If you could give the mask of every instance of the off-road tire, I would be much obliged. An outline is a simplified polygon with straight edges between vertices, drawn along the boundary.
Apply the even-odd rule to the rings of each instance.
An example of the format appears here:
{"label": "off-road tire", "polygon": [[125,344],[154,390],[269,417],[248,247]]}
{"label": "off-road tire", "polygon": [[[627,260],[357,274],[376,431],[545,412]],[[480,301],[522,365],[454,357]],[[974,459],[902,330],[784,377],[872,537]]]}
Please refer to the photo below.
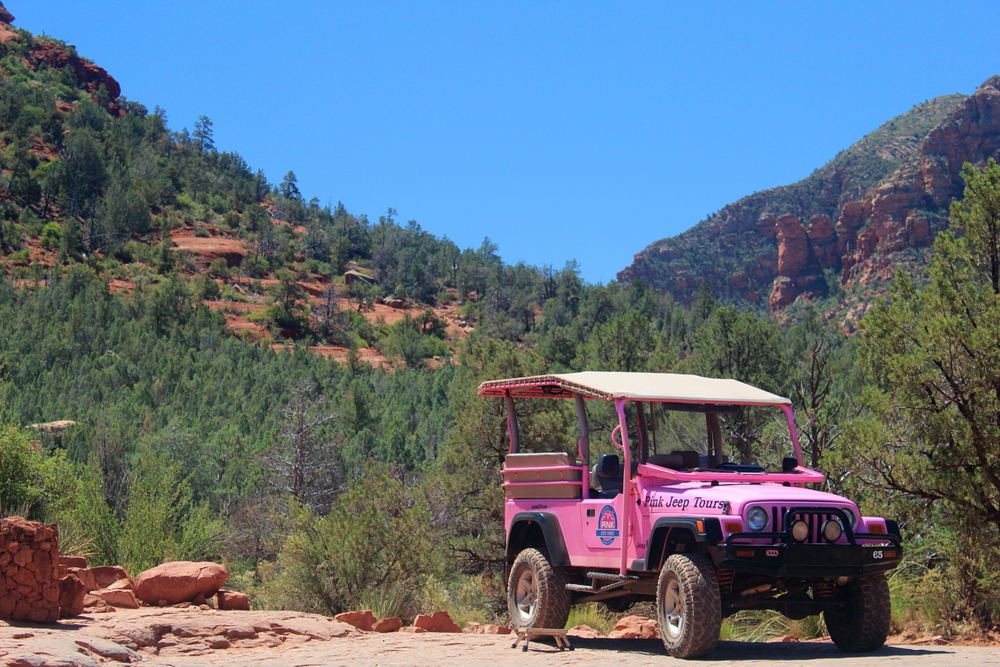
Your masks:
{"label": "off-road tire", "polygon": [[876,573],[855,579],[844,587],[846,607],[827,609],[824,613],[824,618],[830,637],[840,650],[847,652],[867,652],[876,650],[883,646],[890,628],[891,618],[891,605],[889,589],[884,573]]}
{"label": "off-road tire", "polygon": [[[713,565],[705,556],[692,554],[674,554],[666,559],[660,573],[657,589],[657,613],[661,637],[668,653],[675,658],[697,658],[706,656],[714,650],[719,640],[722,619],[720,590]],[[670,590],[679,595],[683,608],[680,612],[680,627],[675,635],[671,630],[676,626],[668,621],[668,613],[674,608],[666,609],[668,594]],[[679,585],[679,590],[673,586],[674,582]]]}
{"label": "off-road tire", "polygon": [[[537,549],[529,548],[521,551],[514,560],[508,581],[508,610],[513,626],[518,629],[531,628],[561,629],[565,627],[570,612],[570,594],[565,587],[566,581],[564,572],[560,569],[552,567],[546,555]],[[516,597],[518,583],[526,569],[530,572],[534,580],[536,602],[534,608],[527,617],[519,610]]]}

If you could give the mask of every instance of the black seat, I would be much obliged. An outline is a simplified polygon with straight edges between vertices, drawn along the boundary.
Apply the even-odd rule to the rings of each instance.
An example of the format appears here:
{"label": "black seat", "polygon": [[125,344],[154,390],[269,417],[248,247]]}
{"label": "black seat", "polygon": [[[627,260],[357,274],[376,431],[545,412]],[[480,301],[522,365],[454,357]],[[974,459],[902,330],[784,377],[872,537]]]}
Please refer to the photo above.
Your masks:
{"label": "black seat", "polygon": [[597,498],[613,498],[621,493],[622,485],[621,467],[617,454],[603,454],[599,456],[597,464],[593,467],[593,478],[597,484]]}

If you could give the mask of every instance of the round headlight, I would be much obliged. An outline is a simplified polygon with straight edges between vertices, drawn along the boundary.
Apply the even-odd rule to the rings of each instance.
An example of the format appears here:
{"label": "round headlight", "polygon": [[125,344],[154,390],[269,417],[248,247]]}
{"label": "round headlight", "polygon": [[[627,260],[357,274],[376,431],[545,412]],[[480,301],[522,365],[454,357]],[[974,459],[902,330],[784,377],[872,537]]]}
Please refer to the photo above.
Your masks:
{"label": "round headlight", "polygon": [[747,514],[747,521],[748,525],[752,531],[759,532],[763,531],[768,526],[769,518],[767,511],[764,508],[757,506],[751,508]]}
{"label": "round headlight", "polygon": [[857,525],[857,517],[853,511],[849,508],[845,507],[841,509],[847,516],[853,531]]}
{"label": "round headlight", "polygon": [[835,519],[832,519],[825,522],[822,528],[822,532],[826,540],[830,542],[836,542],[841,536],[843,532],[843,529],[839,521]]}
{"label": "round headlight", "polygon": [[797,520],[791,525],[791,534],[794,540],[798,542],[804,542],[809,536],[809,526],[805,521]]}

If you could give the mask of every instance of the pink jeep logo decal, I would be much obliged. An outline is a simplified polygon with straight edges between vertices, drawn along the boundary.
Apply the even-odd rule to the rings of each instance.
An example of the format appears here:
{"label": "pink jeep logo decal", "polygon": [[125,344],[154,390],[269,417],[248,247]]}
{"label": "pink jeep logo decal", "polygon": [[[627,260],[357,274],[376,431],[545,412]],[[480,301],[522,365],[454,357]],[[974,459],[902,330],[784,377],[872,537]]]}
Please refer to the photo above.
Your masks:
{"label": "pink jeep logo decal", "polygon": [[605,505],[600,511],[598,523],[597,536],[605,546],[610,546],[619,535],[617,514],[611,505]]}

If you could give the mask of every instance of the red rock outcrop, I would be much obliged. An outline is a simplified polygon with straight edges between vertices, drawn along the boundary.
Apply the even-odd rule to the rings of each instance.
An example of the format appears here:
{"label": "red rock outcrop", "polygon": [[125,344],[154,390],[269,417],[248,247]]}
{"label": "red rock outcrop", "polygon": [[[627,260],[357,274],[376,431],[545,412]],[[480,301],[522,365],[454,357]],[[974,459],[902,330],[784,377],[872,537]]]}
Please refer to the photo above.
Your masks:
{"label": "red rock outcrop", "polygon": [[158,604],[163,599],[167,605],[190,601],[200,594],[205,598],[214,595],[221,589],[228,577],[228,572],[224,566],[209,562],[199,562],[177,561],[163,564],[140,573],[134,580],[134,589],[136,597],[147,604]]}
{"label": "red rock outcrop", "polygon": [[446,611],[440,611],[427,615],[421,614],[416,616],[413,627],[430,632],[438,632],[457,633],[462,631],[454,622]]}
{"label": "red rock outcrop", "polygon": [[610,638],[634,639],[636,638],[647,639],[660,638],[658,622],[643,616],[630,615],[619,620],[616,624],[614,628],[609,634]]}
{"label": "red rock outcrop", "polygon": [[373,626],[378,621],[370,610],[364,610],[362,611],[351,611],[335,615],[334,619],[340,622],[345,623],[363,631],[371,631]]}
{"label": "red rock outcrop", "polygon": [[240,592],[221,590],[216,594],[216,604],[218,609],[223,610],[239,610],[250,611],[250,599],[248,594]]}
{"label": "red rock outcrop", "polygon": [[774,221],[778,246],[777,263],[777,273],[769,300],[769,306],[772,311],[781,309],[803,294],[813,297],[826,295],[827,287],[823,271],[824,266],[815,253],[813,239],[820,243],[826,264],[832,264],[834,260],[830,256],[830,251],[835,248],[833,237],[833,225],[829,218],[821,215],[813,216],[808,227],[804,226],[798,217],[788,214],[777,217]]}
{"label": "red rock outcrop", "polygon": [[134,593],[131,589],[123,588],[105,589],[96,592],[96,596],[111,606],[132,609],[137,609],[140,605]]}
{"label": "red rock outcrop", "polygon": [[512,633],[512,629],[492,624],[481,624],[473,621],[469,621],[462,627],[462,632],[468,634],[503,635],[508,635]]}
{"label": "red rock outcrop", "polygon": [[65,617],[78,615],[82,613],[84,608],[84,598],[87,592],[83,583],[75,575],[67,575],[59,579],[59,598],[58,602],[60,610],[60,616]]}
{"label": "red rock outcrop", "polygon": [[71,66],[80,84],[90,93],[96,94],[101,86],[104,86],[111,100],[116,100],[121,94],[120,84],[103,68],[93,63],[87,62],[68,50],[59,43],[37,38],[31,48],[32,61],[28,65],[33,69],[37,67],[37,63],[45,63],[49,68],[62,69]]}
{"label": "red rock outcrop", "polygon": [[16,18],[4,7],[3,3],[0,3],[0,22],[7,24],[12,24]]}
{"label": "red rock outcrop", "polygon": [[400,630],[402,626],[402,620],[398,617],[388,617],[378,621],[372,626],[371,631],[379,633],[387,633],[396,632]]}
{"label": "red rock outcrop", "polygon": [[678,300],[690,304],[705,281],[719,300],[757,302],[763,289],[770,288],[769,309],[777,312],[801,296],[812,298],[828,294],[824,271],[841,271],[840,282],[852,293],[855,286],[871,284],[877,292],[892,277],[896,266],[912,261],[912,249],[927,248],[948,224],[948,206],[963,195],[962,164],[982,165],[990,158],[1000,158],[1000,76],[985,81],[971,96],[947,96],[922,104],[870,134],[802,182],[757,193],[727,206],[684,234],[654,243],[637,255],[633,264],[619,274],[619,280],[637,279],[674,295]]}
{"label": "red rock outcrop", "polygon": [[85,558],[79,557],[60,555],[58,562],[60,566],[68,568],[72,567],[75,568],[87,568],[87,563]]}

